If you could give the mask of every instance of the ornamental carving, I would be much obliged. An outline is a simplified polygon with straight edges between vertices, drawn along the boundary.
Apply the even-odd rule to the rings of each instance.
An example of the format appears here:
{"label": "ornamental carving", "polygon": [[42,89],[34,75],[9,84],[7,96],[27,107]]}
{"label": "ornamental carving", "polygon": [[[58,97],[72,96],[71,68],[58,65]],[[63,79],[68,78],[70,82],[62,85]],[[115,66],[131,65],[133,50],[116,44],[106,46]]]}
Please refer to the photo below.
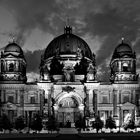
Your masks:
{"label": "ornamental carving", "polygon": [[65,86],[67,87],[62,87],[62,91],[65,91],[69,93],[70,92],[74,91],[75,87]]}
{"label": "ornamental carving", "polygon": [[115,80],[118,81],[134,81],[138,80],[139,75],[131,74],[126,75],[128,74],[119,74],[115,76]]}

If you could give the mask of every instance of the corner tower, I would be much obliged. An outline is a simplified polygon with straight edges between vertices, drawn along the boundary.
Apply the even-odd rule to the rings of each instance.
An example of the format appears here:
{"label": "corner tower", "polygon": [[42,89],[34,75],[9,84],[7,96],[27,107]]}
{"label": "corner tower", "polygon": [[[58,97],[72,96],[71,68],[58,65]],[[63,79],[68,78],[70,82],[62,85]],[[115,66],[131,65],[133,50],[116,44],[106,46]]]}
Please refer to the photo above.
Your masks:
{"label": "corner tower", "polygon": [[136,57],[135,53],[132,49],[130,45],[126,43],[124,43],[124,39],[122,39],[122,42],[116,47],[111,60],[110,66],[111,70],[111,74],[110,79],[112,83],[137,83],[138,81],[138,74],[136,72]]}
{"label": "corner tower", "polygon": [[26,76],[26,60],[25,60],[23,52],[21,48],[18,44],[13,41],[14,42],[9,43],[5,48],[3,52],[1,52],[1,56],[0,60],[1,64],[0,79],[0,83],[25,83],[27,79]]}

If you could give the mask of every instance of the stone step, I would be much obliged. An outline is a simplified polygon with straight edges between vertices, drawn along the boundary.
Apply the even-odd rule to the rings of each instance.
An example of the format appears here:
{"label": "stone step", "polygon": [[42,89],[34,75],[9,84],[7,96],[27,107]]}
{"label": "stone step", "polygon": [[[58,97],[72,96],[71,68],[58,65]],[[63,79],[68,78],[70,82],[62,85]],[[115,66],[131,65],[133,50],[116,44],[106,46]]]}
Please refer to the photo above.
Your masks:
{"label": "stone step", "polygon": [[60,129],[59,133],[62,134],[77,134],[79,132],[74,128],[60,128]]}

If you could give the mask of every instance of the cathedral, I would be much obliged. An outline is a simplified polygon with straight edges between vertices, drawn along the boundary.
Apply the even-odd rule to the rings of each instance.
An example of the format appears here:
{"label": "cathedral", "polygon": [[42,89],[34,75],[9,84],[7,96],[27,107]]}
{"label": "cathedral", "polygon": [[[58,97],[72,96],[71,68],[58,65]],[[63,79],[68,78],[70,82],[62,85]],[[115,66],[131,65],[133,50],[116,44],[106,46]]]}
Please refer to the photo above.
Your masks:
{"label": "cathedral", "polygon": [[81,117],[86,118],[86,124],[90,126],[90,122],[97,114],[104,122],[110,116],[114,117],[118,126],[121,126],[124,122],[127,115],[130,114],[137,122],[140,118],[140,86],[138,82],[139,75],[136,72],[136,55],[131,46],[123,41],[116,46],[110,61],[110,82],[106,83],[97,81],[97,76],[96,61],[95,54],[91,52],[91,50],[87,43],[81,38],[72,33],[72,27],[66,26],[63,34],[55,38],[50,42],[40,60],[40,79],[33,83],[27,82],[26,69],[28,62],[25,60],[23,51],[19,45],[15,42],[12,42],[7,45],[1,53],[0,60],[0,100],[1,98],[0,111],[1,115],[5,112],[13,122],[17,116],[23,115],[28,124],[35,113],[38,113],[44,117],[54,116],[58,123],[65,124],[69,121],[72,125]]}

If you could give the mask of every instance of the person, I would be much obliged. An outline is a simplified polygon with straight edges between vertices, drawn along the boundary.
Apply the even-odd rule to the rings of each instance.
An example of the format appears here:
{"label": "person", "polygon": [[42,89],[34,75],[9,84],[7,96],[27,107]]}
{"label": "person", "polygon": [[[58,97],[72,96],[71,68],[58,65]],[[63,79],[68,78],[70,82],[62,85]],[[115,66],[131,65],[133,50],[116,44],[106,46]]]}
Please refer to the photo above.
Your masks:
{"label": "person", "polygon": [[68,119],[66,127],[67,126],[69,129],[71,127],[71,123]]}

